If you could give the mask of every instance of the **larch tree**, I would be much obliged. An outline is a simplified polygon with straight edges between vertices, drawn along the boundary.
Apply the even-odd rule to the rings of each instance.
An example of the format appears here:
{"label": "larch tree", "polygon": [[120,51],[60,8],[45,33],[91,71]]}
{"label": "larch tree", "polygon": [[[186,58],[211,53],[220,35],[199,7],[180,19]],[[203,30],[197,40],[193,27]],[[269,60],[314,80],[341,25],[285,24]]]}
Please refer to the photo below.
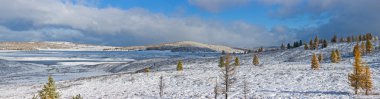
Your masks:
{"label": "larch tree", "polygon": [[351,72],[348,76],[348,79],[350,83],[350,86],[353,87],[353,88],[355,92],[356,95],[361,87],[362,83],[361,79],[363,71],[362,66],[361,53],[360,48],[358,42],[354,48],[354,64],[353,62],[354,69],[352,74]]}
{"label": "larch tree", "polygon": [[240,64],[238,56],[237,58],[236,56],[234,64],[235,66],[239,66]]}
{"label": "larch tree", "polygon": [[221,56],[219,61],[219,65],[217,66],[221,67],[225,67],[224,66],[225,62],[224,64],[225,60],[224,62],[225,57],[223,56]]}
{"label": "larch tree", "polygon": [[314,48],[314,44],[312,40],[309,41],[310,49],[312,50],[316,49]]}
{"label": "larch tree", "polygon": [[370,53],[373,52],[373,48],[374,50],[372,43],[372,41],[368,39],[367,38],[366,45],[366,53]]}
{"label": "larch tree", "polygon": [[322,62],[323,58],[323,54],[318,54],[318,58],[319,62]]}
{"label": "larch tree", "polygon": [[337,56],[337,60],[339,63],[342,59],[340,52],[337,48],[335,51],[335,52]]}
{"label": "larch tree", "polygon": [[317,49],[318,49],[319,41],[318,36],[317,35],[314,40],[314,45],[313,43],[314,47],[312,48]]}
{"label": "larch tree", "polygon": [[307,50],[310,48],[308,46],[305,42],[304,47],[304,49]]}
{"label": "larch tree", "polygon": [[258,66],[259,64],[259,59],[257,55],[255,53],[252,63],[254,64],[252,65]]}
{"label": "larch tree", "polygon": [[48,82],[44,85],[42,90],[40,92],[39,90],[39,95],[40,99],[58,99],[60,96],[58,92],[57,93],[57,89],[54,81],[52,77],[52,76],[49,75],[48,78]]}
{"label": "larch tree", "polygon": [[313,53],[311,61],[311,68],[314,70],[318,70],[319,68],[319,61],[315,53]]}
{"label": "larch tree", "polygon": [[183,71],[183,64],[182,60],[179,60],[177,64],[177,71]]}
{"label": "larch tree", "polygon": [[331,58],[331,62],[334,63],[338,63],[338,56],[335,50],[334,49],[331,53],[331,57],[329,58]]}
{"label": "larch tree", "polygon": [[224,66],[221,71],[222,73],[221,77],[220,78],[222,79],[223,83],[222,82],[223,88],[223,94],[224,94],[226,99],[228,99],[228,95],[230,91],[231,86],[232,86],[234,82],[235,84],[236,78],[234,77],[236,73],[236,70],[237,66],[233,66],[230,64],[230,60],[231,58],[229,54],[227,54],[225,59],[225,63]]}
{"label": "larch tree", "polygon": [[361,42],[361,46],[360,50],[361,48],[361,53],[364,54],[365,54],[366,50],[366,46],[364,42]]}
{"label": "larch tree", "polygon": [[371,73],[370,68],[369,66],[365,66],[364,73],[362,77],[362,83],[363,81],[361,88],[365,90],[365,94],[368,95],[369,95],[369,92],[372,91],[373,86],[372,81],[372,77]]}

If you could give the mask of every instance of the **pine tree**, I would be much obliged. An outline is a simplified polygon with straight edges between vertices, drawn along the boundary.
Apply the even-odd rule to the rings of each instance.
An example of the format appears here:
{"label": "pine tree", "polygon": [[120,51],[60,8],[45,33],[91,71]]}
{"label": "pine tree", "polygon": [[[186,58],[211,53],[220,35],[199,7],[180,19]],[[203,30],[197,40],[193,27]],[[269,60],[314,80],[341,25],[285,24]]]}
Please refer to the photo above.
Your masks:
{"label": "pine tree", "polygon": [[49,75],[48,78],[48,82],[44,85],[42,90],[40,92],[39,90],[39,95],[40,99],[58,99],[60,96],[58,92],[57,91],[55,83],[52,77]]}
{"label": "pine tree", "polygon": [[220,67],[224,67],[224,63],[225,65],[224,61],[224,57],[222,57],[224,56],[220,57],[219,64],[218,66]]}
{"label": "pine tree", "polygon": [[347,37],[347,41],[348,43],[352,42],[352,40],[350,36]]}
{"label": "pine tree", "polygon": [[361,35],[360,34],[358,38],[360,38],[357,40],[362,41],[363,40]]}
{"label": "pine tree", "polygon": [[314,52],[311,60],[312,65],[311,63],[311,68],[314,70],[318,70],[319,66],[319,61],[315,53]]}
{"label": "pine tree", "polygon": [[361,79],[360,81],[363,72],[362,65],[361,54],[359,45],[358,42],[354,48],[354,64],[353,62],[354,70],[352,74],[351,72],[348,76],[348,80],[350,81],[350,86],[354,88],[355,94],[357,94],[359,89],[361,88],[362,83]]}
{"label": "pine tree", "polygon": [[331,41],[332,43],[336,43],[337,41],[337,37],[338,36],[334,35]]}
{"label": "pine tree", "polygon": [[304,49],[307,50],[310,48],[308,46],[305,42],[304,47]]}
{"label": "pine tree", "polygon": [[339,42],[345,42],[344,39],[345,38],[340,38]]}
{"label": "pine tree", "polygon": [[337,61],[340,62],[342,60],[340,52],[337,48],[335,51],[335,52],[337,56]]}
{"label": "pine tree", "polygon": [[255,53],[253,60],[253,65],[258,66],[259,64],[259,59],[257,55]]}
{"label": "pine tree", "polygon": [[290,44],[288,42],[287,47],[287,49],[291,49],[292,48]]}
{"label": "pine tree", "polygon": [[368,95],[368,93],[372,90],[373,86],[372,83],[372,79],[371,72],[369,66],[365,66],[364,73],[362,77],[362,83],[363,81],[361,88],[363,88],[365,90],[365,94]]}
{"label": "pine tree", "polygon": [[323,54],[318,54],[318,58],[319,62],[322,62],[323,58]]}
{"label": "pine tree", "polygon": [[302,46],[303,42],[301,39],[299,42],[299,46]]}
{"label": "pine tree", "polygon": [[338,63],[338,56],[335,50],[334,49],[331,53],[331,62],[334,63]]}
{"label": "pine tree", "polygon": [[372,41],[368,39],[367,38],[366,45],[366,53],[371,53],[372,52],[374,48],[373,49]]}
{"label": "pine tree", "polygon": [[322,48],[326,48],[328,45],[327,41],[325,40],[323,40]]}
{"label": "pine tree", "polygon": [[183,65],[182,60],[179,60],[177,64],[177,71],[183,71]]}
{"label": "pine tree", "polygon": [[238,56],[237,58],[236,56],[234,64],[235,66],[239,66],[240,64]]}

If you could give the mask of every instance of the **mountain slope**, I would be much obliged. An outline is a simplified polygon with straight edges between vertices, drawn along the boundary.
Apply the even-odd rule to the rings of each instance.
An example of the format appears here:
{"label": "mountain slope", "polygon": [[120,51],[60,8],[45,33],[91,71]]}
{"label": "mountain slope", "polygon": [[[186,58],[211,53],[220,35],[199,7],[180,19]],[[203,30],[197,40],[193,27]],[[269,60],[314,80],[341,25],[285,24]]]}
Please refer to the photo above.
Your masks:
{"label": "mountain slope", "polygon": [[[165,43],[157,45],[138,46],[134,46],[121,48],[113,49],[114,50],[118,50],[116,49],[123,50],[167,50],[185,52],[221,52],[223,51],[231,53],[233,52],[240,53],[245,51],[238,49],[220,45],[214,45],[201,43],[197,42],[189,41],[180,41],[182,42]],[[111,48],[110,50],[112,50]]]}

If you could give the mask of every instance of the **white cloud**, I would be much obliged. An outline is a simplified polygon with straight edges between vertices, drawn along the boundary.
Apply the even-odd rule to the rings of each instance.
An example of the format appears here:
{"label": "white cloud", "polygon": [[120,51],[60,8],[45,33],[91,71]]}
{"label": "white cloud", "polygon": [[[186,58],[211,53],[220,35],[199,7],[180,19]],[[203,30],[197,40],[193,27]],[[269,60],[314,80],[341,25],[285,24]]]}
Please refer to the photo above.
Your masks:
{"label": "white cloud", "polygon": [[[130,45],[146,44],[186,40],[190,40],[216,44],[221,44],[244,47],[260,46],[278,44],[283,40],[293,40],[294,36],[282,33],[278,34],[277,33],[268,31],[265,27],[258,26],[242,22],[225,23],[217,21],[209,21],[198,18],[188,17],[169,17],[163,14],[157,13],[153,13],[141,8],[134,8],[125,10],[114,8],[98,8],[63,2],[60,0],[32,0],[27,2],[24,0],[2,0],[0,3],[0,17],[0,25],[2,30],[0,34],[0,39],[4,39],[27,40],[61,40],[94,43],[121,45],[126,45],[122,43]],[[20,39],[21,36],[33,35],[28,38]]]}

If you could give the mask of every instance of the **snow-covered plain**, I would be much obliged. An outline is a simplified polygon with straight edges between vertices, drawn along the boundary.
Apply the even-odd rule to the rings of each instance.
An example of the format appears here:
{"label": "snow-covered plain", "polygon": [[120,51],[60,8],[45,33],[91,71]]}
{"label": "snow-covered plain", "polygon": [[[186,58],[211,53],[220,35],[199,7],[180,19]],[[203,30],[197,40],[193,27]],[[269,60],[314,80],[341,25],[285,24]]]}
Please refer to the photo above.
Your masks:
{"label": "snow-covered plain", "polygon": [[[241,66],[239,66],[238,72],[235,76],[238,80],[232,85],[232,90],[233,98],[243,98],[243,77],[248,83],[249,92],[248,96],[252,98],[312,98],[321,99],[372,98],[380,98],[379,93],[380,87],[379,83],[380,79],[380,73],[379,69],[380,65],[380,53],[378,49],[372,54],[363,56],[363,60],[371,67],[374,87],[372,93],[376,95],[367,96],[363,95],[354,95],[352,89],[348,83],[347,77],[353,68],[352,64],[353,60],[352,49],[355,43],[339,43],[335,44],[330,44],[328,48],[316,50],[303,50],[303,47],[282,51],[271,51],[260,53],[259,55],[262,66],[252,66],[252,55],[238,55],[241,61]],[[56,82],[60,93],[63,99],[67,99],[76,94],[80,94],[86,99],[105,99],[146,98],[159,98],[159,76],[163,76],[165,85],[164,92],[164,98],[193,98],[197,99],[204,98],[214,98],[213,92],[216,80],[220,74],[220,70],[217,57],[212,58],[184,59],[184,71],[180,72],[176,71],[175,62],[169,60],[178,60],[177,58],[161,59],[167,63],[153,68],[151,73],[137,73],[131,72],[139,69],[121,69],[117,71],[119,73],[112,73],[101,76],[85,77],[74,80],[66,80]],[[30,98],[34,95],[42,88],[43,83],[17,83],[13,84],[6,84],[0,85],[0,99],[23,99]],[[310,70],[310,60],[312,53],[323,53],[324,59],[319,70]],[[343,60],[339,63],[331,63],[329,59],[330,53],[332,49],[338,49],[342,52]],[[125,68],[130,65],[120,65],[116,68]],[[147,64],[141,64],[140,67],[145,67]],[[153,61],[139,61],[144,63]],[[60,75],[52,75],[55,77]]]}

